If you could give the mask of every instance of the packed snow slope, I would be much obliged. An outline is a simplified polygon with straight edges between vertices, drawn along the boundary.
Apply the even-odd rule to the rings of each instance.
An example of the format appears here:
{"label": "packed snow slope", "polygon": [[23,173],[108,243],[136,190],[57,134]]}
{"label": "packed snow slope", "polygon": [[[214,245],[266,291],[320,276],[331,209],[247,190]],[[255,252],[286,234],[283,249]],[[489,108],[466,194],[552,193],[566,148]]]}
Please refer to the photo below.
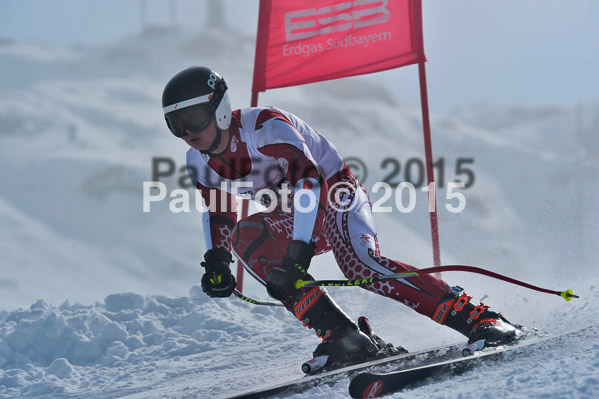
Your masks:
{"label": "packed snow slope", "polygon": [[[283,309],[251,305],[234,299],[209,300],[196,285],[187,297],[145,296],[131,293],[111,295],[95,305],[72,305],[67,302],[58,307],[39,301],[28,309],[2,313],[0,320],[0,398],[10,398],[224,398],[242,392],[301,377],[300,367],[317,343],[317,338],[305,331],[301,324]],[[592,325],[583,332],[529,351],[523,356],[509,356],[491,364],[486,364],[460,376],[435,378],[425,385],[394,396],[398,398],[513,397],[596,398],[599,393],[599,328],[594,304],[599,300],[597,286],[580,292],[583,298],[575,303],[566,305],[560,298],[540,298],[535,294],[516,297],[521,306],[533,309],[536,302],[551,303],[552,310],[531,311],[526,323],[541,326],[555,334]],[[408,311],[391,311],[394,305],[385,299],[372,299],[366,291],[333,293],[353,318],[366,310],[381,335],[413,351],[460,339],[454,334],[446,336],[423,317]],[[292,397],[329,399],[347,397],[348,380],[342,380],[333,386],[319,386]]]}
{"label": "packed snow slope", "polygon": [[[228,31],[192,32],[155,29],[102,46],[61,48],[45,44],[0,41],[0,225],[0,397],[136,397],[140,398],[221,397],[298,375],[299,367],[319,341],[283,310],[250,305],[236,299],[208,300],[195,285],[203,272],[198,264],[204,251],[199,212],[171,213],[168,202],[153,203],[149,214],[142,211],[142,182],[152,180],[152,158],[171,158],[176,166],[173,176],[161,178],[170,191],[185,183],[183,142],[172,137],[164,124],[160,102],[162,87],[174,73],[192,64],[209,65],[222,72],[229,84],[234,107],[247,107],[251,83],[254,39]],[[431,118],[435,159],[444,158],[443,184],[466,176],[456,171],[458,159],[473,159],[474,185],[463,191],[468,203],[461,214],[448,213],[445,188],[437,190],[443,263],[471,264],[554,289],[572,288],[583,298],[569,302],[473,275],[454,273],[443,276],[451,284],[458,284],[516,321],[548,331],[561,332],[599,322],[596,312],[599,219],[598,204],[599,105],[531,107],[488,103],[475,105]],[[401,171],[388,180],[404,181],[407,160],[423,157],[420,108],[401,102],[379,74],[267,92],[259,101],[295,112],[333,142],[344,157],[359,158],[368,170],[362,180],[368,189],[394,172],[391,157],[401,162]],[[409,392],[414,397],[468,397],[484,391],[502,396],[597,397],[598,333],[595,327],[567,343],[513,363],[505,362]],[[356,288],[338,288],[330,292],[353,318],[365,314],[384,338],[413,350],[459,341],[461,337],[399,304]],[[427,196],[418,189],[416,210],[407,214],[398,212],[391,199],[382,205],[393,206],[394,212],[375,214],[383,254],[417,265],[431,265]],[[310,270],[319,278],[341,277],[330,254],[315,258]],[[302,397],[345,397],[346,384],[313,389]],[[246,294],[266,299],[265,290],[246,276]],[[371,195],[375,201],[383,197],[381,192]]]}

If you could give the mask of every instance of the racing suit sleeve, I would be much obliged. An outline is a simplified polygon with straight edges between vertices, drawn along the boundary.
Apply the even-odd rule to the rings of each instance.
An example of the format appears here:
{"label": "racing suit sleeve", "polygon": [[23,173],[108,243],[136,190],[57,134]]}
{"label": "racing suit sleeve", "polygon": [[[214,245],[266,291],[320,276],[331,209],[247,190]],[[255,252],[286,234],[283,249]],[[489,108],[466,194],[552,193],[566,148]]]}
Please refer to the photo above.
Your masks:
{"label": "racing suit sleeve", "polygon": [[262,154],[275,158],[283,170],[289,182],[294,188],[294,220],[293,239],[303,241],[307,243],[319,235],[322,229],[328,201],[328,188],[326,180],[320,168],[314,159],[301,132],[284,115],[272,110],[265,110],[258,117],[257,125],[266,130],[264,144],[258,149]]}
{"label": "racing suit sleeve", "polygon": [[225,191],[215,188],[208,188],[197,181],[197,188],[200,192],[208,208],[208,216],[204,221],[204,232],[207,249],[218,248],[224,248],[231,252],[231,233],[237,221],[237,200],[235,196]]}

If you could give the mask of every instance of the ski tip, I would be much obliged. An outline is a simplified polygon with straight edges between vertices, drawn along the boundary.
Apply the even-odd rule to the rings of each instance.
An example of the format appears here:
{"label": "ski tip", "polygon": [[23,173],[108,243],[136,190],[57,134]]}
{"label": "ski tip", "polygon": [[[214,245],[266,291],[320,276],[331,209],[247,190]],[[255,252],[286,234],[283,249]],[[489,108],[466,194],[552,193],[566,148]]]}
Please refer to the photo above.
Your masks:
{"label": "ski tip", "polygon": [[349,392],[351,397],[355,399],[368,398],[376,398],[384,394],[383,390],[384,386],[384,382],[375,375],[368,373],[359,374],[351,380],[349,387]]}
{"label": "ski tip", "polygon": [[561,297],[563,297],[566,301],[570,301],[573,298],[579,298],[579,296],[573,294],[572,290],[565,290],[567,291],[562,291],[558,293]]}

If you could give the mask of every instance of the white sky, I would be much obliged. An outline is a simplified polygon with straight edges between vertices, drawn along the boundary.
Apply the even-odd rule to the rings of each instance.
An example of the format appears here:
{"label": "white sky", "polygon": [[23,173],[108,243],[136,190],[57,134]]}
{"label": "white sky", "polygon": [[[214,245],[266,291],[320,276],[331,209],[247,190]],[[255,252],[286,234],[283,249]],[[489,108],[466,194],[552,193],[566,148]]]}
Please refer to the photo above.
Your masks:
{"label": "white sky", "polygon": [[[599,100],[599,39],[599,0],[424,0],[425,49],[429,60],[427,67],[430,103],[432,112],[443,112],[455,107],[480,101],[527,104],[572,104]],[[65,45],[103,42],[115,39],[123,35],[138,32],[141,26],[140,10],[144,0],[1,0],[0,5],[0,37],[20,41],[39,41]],[[169,5],[175,4],[177,24],[191,27],[205,24],[207,0],[145,0],[149,24],[169,25]],[[255,34],[259,0],[223,0],[225,11],[230,25],[248,34]],[[414,66],[399,70],[380,74],[392,81],[399,99],[412,103],[419,103],[417,72]]]}

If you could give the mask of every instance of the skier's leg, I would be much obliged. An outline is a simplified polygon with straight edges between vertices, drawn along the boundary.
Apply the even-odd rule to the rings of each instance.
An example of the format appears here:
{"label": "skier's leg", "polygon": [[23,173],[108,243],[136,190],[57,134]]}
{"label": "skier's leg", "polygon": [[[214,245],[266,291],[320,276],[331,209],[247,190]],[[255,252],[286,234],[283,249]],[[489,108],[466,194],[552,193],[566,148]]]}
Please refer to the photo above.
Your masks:
{"label": "skier's leg", "polygon": [[[281,265],[288,245],[292,239],[293,219],[291,214],[276,210],[270,213],[260,213],[254,214],[238,222],[232,233],[233,252],[243,263],[247,271],[265,286],[270,272],[275,265]],[[370,354],[378,350],[365,335],[359,333],[356,325],[338,306],[323,287],[301,288],[288,295],[275,298],[280,300],[288,310],[306,326],[315,330],[316,334],[324,340],[335,337],[344,336],[343,345],[327,345],[317,348],[317,355],[325,354],[330,355],[340,347],[344,352]],[[316,254],[331,250],[324,236],[316,240]],[[340,342],[339,338],[335,340],[336,344]]]}
{"label": "skier's leg", "polygon": [[[356,182],[353,176],[345,176],[342,184],[332,184],[332,190],[329,196],[334,202],[336,197],[339,204],[333,202],[329,203],[324,228],[325,233],[333,249],[336,260],[345,276],[350,279],[358,279],[369,278],[375,276],[416,270],[412,266],[380,255],[376,229],[372,215],[372,208],[368,195],[360,184]],[[432,316],[441,298],[449,291],[450,287],[443,281],[431,275],[426,275],[397,280],[391,280],[366,285],[361,287],[398,301],[429,317]]]}
{"label": "skier's leg", "polygon": [[[431,275],[425,275],[402,279],[379,282],[361,287],[398,301],[439,323],[458,331],[473,340],[484,338],[507,342],[518,334],[513,325],[497,313],[488,310],[488,306],[481,304],[477,306],[470,302],[471,297],[456,288],[451,289],[445,282]],[[326,235],[333,248],[336,259],[341,269],[349,279],[361,279],[383,274],[397,273],[415,270],[413,266],[381,256],[372,214],[372,207],[366,191],[350,174],[342,178],[343,184],[338,186],[339,190],[343,188],[348,192],[337,195],[335,185],[328,198],[339,198],[340,205],[329,203],[324,229]]]}
{"label": "skier's leg", "polygon": [[[277,265],[281,265],[286,253],[286,249],[292,239],[293,229],[293,215],[277,209],[272,212],[256,213],[238,222],[232,231],[231,238],[233,252],[242,262],[246,270],[265,287],[272,268]],[[289,298],[282,300],[286,308],[295,314],[299,312],[294,309],[305,295],[310,297],[309,293],[315,290],[304,288],[296,294],[301,294],[301,298]],[[316,248],[315,253],[321,253],[330,250],[327,241],[320,237],[316,242]],[[317,291],[326,291],[322,289]]]}

